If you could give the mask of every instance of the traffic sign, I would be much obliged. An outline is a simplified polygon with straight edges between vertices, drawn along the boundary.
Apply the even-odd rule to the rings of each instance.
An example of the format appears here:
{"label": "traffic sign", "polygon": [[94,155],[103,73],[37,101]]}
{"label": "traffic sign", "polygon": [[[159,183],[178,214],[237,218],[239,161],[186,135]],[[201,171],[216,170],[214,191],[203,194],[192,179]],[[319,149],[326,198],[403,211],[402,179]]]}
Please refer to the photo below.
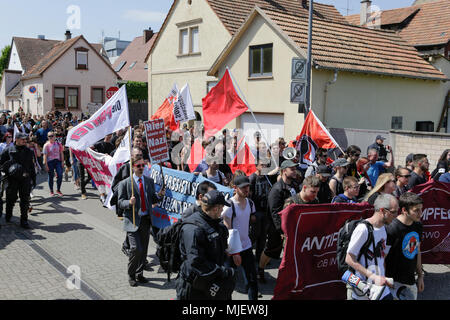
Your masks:
{"label": "traffic sign", "polygon": [[306,80],[307,59],[296,58],[292,58],[292,64],[291,79],[294,80]]}
{"label": "traffic sign", "polygon": [[110,87],[106,92],[106,97],[108,100],[120,89],[117,87]]}
{"label": "traffic sign", "polygon": [[291,103],[305,103],[306,88],[306,84],[305,82],[301,82],[293,81],[292,83],[291,81],[290,99]]}

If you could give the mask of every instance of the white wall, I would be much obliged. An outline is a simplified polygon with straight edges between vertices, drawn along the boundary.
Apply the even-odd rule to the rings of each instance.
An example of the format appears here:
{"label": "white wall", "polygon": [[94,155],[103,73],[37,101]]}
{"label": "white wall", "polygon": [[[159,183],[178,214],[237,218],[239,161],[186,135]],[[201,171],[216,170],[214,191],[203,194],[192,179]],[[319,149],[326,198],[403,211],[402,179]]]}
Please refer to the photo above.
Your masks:
{"label": "white wall", "polygon": [[8,70],[23,71],[23,69],[20,61],[18,51],[17,53],[17,48],[14,42],[13,43],[11,49],[10,59],[9,61]]}

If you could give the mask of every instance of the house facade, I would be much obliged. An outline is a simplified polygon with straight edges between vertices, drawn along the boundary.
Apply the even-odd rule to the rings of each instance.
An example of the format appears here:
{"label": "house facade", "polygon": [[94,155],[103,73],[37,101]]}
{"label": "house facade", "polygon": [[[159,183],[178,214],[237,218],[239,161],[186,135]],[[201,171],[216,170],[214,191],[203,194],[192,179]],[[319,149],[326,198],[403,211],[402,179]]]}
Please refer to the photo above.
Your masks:
{"label": "house facade", "polygon": [[50,111],[57,110],[64,112],[69,111],[76,114],[89,113],[88,105],[93,104],[103,104],[106,100],[106,90],[117,85],[118,75],[114,71],[108,61],[102,56],[98,46],[92,45],[82,36],[72,38],[66,33],[66,41],[60,41],[14,37],[12,41],[12,51],[8,67],[5,72],[6,80],[2,84],[0,102],[6,108],[16,113],[21,106],[25,112],[42,115]]}
{"label": "house facade", "polygon": [[[195,111],[202,114],[202,100],[219,79],[215,76],[208,75],[209,69],[256,4],[271,7],[279,7],[290,12],[296,12],[304,16],[308,16],[307,1],[289,0],[268,1],[264,0],[175,0],[172,5],[147,58],[149,83],[149,114],[154,114],[168,95],[175,82],[181,88],[185,83],[189,84]],[[316,4],[315,9],[315,16],[345,23],[345,18],[331,5]],[[268,119],[268,121],[275,121],[275,119]]]}

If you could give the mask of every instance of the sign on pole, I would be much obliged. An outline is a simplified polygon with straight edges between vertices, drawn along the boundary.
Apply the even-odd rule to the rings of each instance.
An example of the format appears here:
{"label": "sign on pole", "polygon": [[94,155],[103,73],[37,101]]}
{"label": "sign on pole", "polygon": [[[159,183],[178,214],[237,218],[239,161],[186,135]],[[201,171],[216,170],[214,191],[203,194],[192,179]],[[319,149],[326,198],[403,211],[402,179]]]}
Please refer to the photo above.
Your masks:
{"label": "sign on pole", "polygon": [[120,89],[117,87],[110,87],[106,92],[106,98],[109,99]]}
{"label": "sign on pole", "polygon": [[150,158],[152,164],[158,164],[169,160],[169,152],[166,135],[164,120],[162,119],[149,120],[151,121],[144,122],[149,153]]}
{"label": "sign on pole", "polygon": [[290,99],[291,103],[305,103],[306,86],[306,82],[301,82],[293,81],[291,82]]}
{"label": "sign on pole", "polygon": [[294,80],[306,80],[306,75],[307,63],[306,59],[297,58],[293,58],[292,60],[292,64],[291,79]]}

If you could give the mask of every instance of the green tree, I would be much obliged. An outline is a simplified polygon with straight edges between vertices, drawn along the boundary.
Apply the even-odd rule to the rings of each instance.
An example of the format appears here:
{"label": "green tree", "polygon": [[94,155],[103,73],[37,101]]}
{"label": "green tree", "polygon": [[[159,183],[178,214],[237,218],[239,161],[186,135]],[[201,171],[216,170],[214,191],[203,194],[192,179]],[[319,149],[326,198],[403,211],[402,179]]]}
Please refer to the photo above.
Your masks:
{"label": "green tree", "polygon": [[9,44],[2,49],[0,59],[0,81],[1,81],[3,73],[3,71],[7,68],[9,60],[9,58],[11,50],[11,46]]}

